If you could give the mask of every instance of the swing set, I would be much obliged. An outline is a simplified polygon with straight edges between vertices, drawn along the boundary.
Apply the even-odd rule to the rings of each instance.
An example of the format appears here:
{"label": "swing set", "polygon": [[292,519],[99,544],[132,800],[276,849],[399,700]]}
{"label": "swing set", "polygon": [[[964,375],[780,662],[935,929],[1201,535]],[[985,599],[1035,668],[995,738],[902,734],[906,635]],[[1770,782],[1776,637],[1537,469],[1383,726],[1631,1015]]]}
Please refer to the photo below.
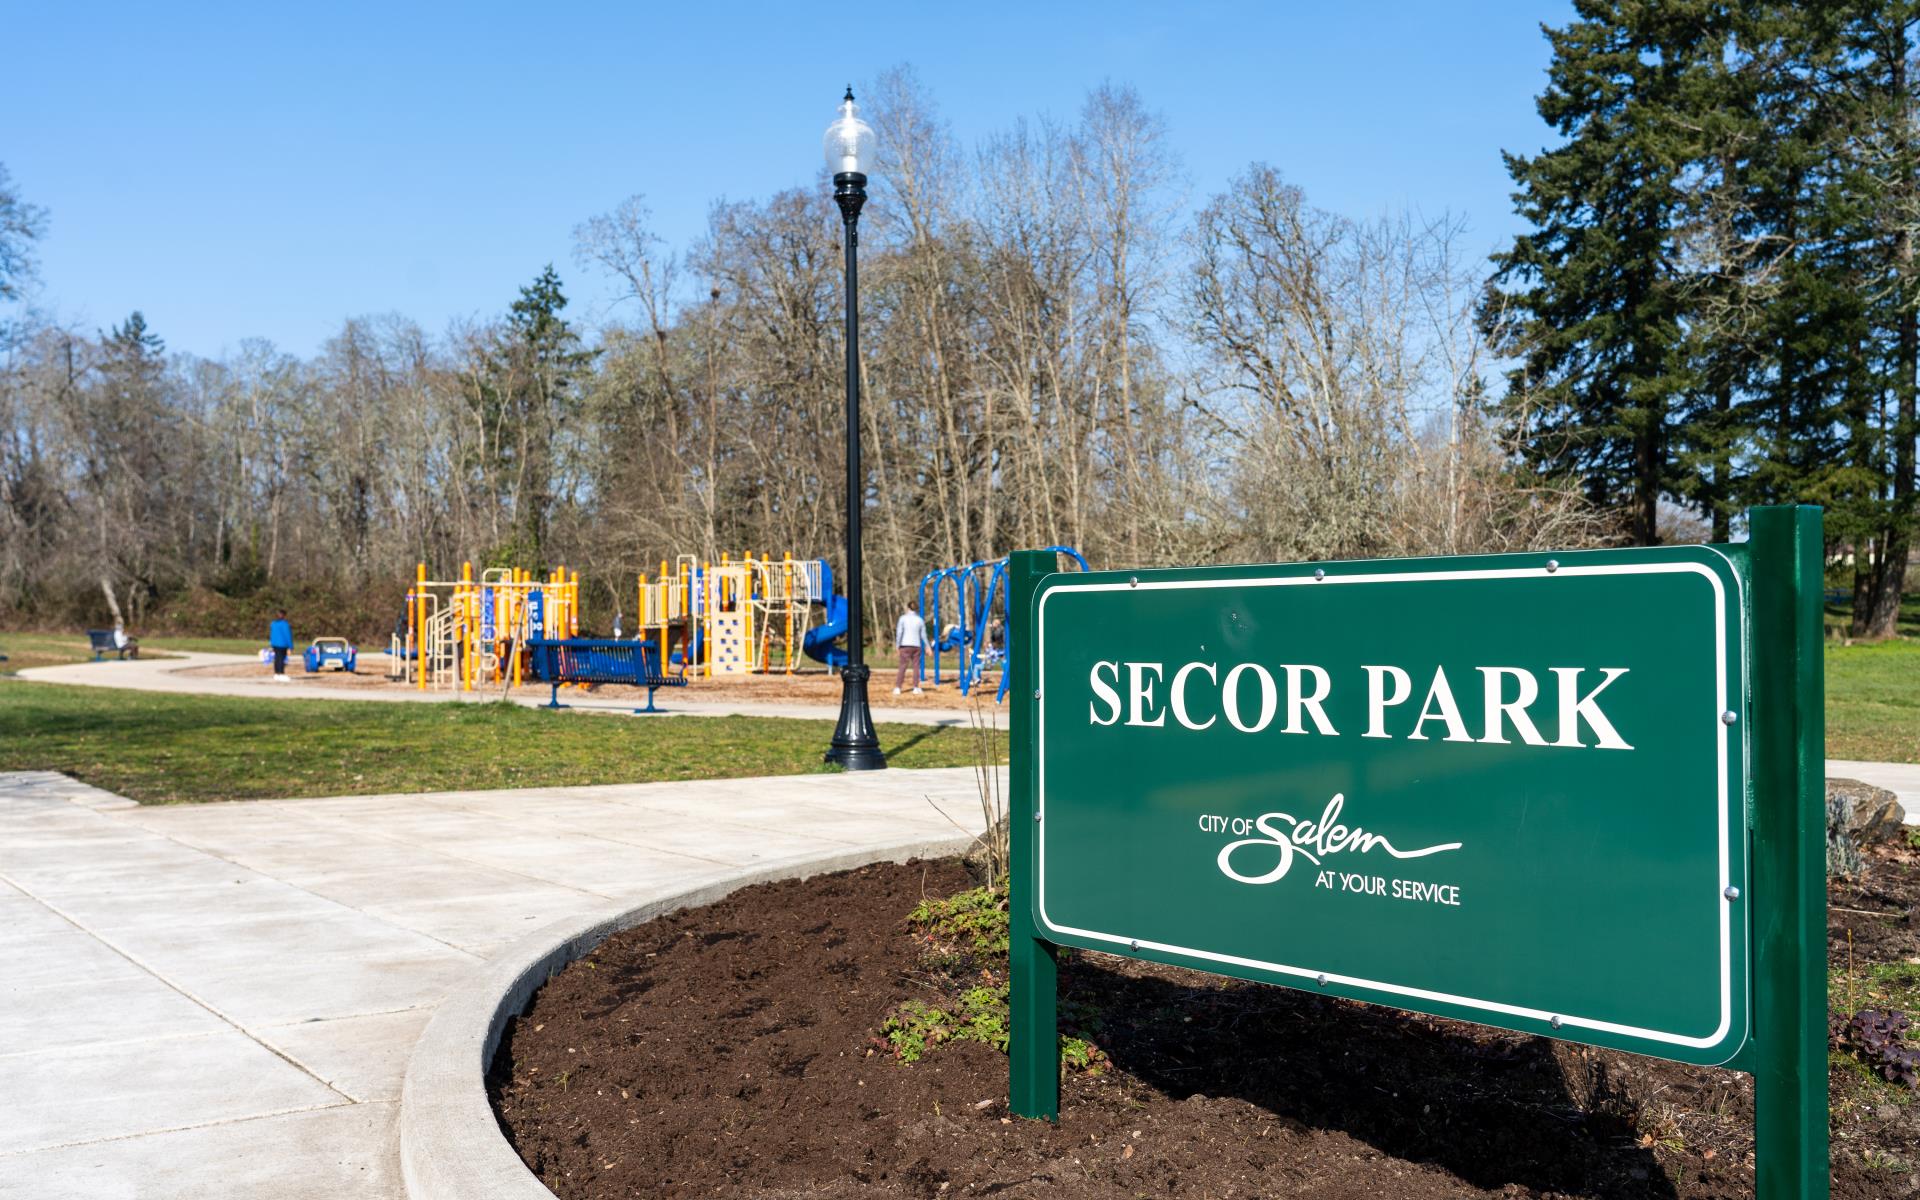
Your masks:
{"label": "swing set", "polygon": [[[969,696],[991,666],[1002,668],[995,703],[1004,701],[1013,673],[1006,668],[1010,647],[1007,640],[1008,557],[930,570],[920,581],[918,593],[919,609],[929,629],[928,644],[919,664],[918,681],[926,681],[930,658],[934,684],[941,683],[943,654],[956,653],[955,669],[961,694]],[[1055,545],[1044,548],[1071,559],[1083,573],[1089,569],[1086,560],[1075,548]],[[996,600],[999,606],[999,618],[994,618]]]}

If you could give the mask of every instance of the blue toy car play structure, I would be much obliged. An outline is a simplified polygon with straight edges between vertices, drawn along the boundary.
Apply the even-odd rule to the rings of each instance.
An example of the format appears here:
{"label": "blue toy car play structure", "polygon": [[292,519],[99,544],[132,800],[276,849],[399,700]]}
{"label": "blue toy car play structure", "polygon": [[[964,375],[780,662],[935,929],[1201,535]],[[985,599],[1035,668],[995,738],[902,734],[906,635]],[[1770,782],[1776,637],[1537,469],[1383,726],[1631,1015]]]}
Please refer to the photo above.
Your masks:
{"label": "blue toy car play structure", "polygon": [[330,666],[348,673],[355,673],[357,665],[357,649],[344,638],[324,637],[315,639],[302,654],[306,673],[316,673]]}

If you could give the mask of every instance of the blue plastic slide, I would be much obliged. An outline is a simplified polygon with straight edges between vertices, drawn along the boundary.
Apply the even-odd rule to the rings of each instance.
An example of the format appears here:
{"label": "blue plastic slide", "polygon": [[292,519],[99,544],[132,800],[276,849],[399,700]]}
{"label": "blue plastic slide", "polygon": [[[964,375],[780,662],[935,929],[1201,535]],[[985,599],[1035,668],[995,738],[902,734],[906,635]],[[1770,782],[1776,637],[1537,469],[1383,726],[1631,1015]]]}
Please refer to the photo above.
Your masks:
{"label": "blue plastic slide", "polygon": [[848,650],[834,643],[844,638],[847,632],[849,610],[847,597],[833,593],[833,581],[830,567],[823,559],[820,564],[821,578],[821,592],[825,595],[826,617],[825,623],[807,630],[803,640],[803,650],[806,655],[834,669],[844,668],[849,662]]}

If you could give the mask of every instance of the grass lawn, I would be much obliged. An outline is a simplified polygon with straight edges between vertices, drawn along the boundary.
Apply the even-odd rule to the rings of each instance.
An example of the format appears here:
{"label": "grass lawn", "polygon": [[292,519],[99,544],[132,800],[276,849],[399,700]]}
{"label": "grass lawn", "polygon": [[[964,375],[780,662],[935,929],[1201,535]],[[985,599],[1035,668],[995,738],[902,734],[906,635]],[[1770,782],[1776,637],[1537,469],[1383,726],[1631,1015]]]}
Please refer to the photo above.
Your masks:
{"label": "grass lawn", "polygon": [[1832,758],[1913,763],[1920,762],[1920,593],[1905,594],[1897,621],[1897,639],[1877,644],[1842,645],[1851,615],[1851,601],[1827,604],[1825,612],[1826,635],[1827,755]]}
{"label": "grass lawn", "polygon": [[[137,692],[0,679],[0,770],[55,770],[144,803],[617,783],[809,773],[831,770],[819,761],[832,733],[832,722],[750,717],[633,718],[545,712],[504,704],[281,701]],[[971,763],[971,730],[882,724],[878,735],[891,764],[901,768],[963,766]]]}
{"label": "grass lawn", "polygon": [[[1902,597],[1901,605],[1896,618],[1896,635],[1906,637],[1920,637],[1920,592],[1905,592]],[[1851,599],[1825,604],[1824,623],[1826,635],[1834,640],[1846,637],[1851,618],[1852,609]]]}
{"label": "grass lawn", "polygon": [[1911,763],[1920,761],[1920,641],[1905,638],[1880,643],[1846,646],[1829,643],[1826,652],[1826,677],[1827,755],[1833,758]]}
{"label": "grass lawn", "polygon": [[85,634],[75,635],[23,633],[0,633],[0,652],[9,656],[6,662],[0,662],[0,674],[11,674],[24,669],[88,661],[93,657]]}
{"label": "grass lawn", "polygon": [[[0,769],[55,769],[145,803],[753,776],[824,771],[818,758],[831,733],[827,722],[739,717],[648,721],[546,713],[499,705],[259,701],[30,684],[0,678]],[[1920,640],[1906,637],[1880,644],[1827,644],[1827,755],[1843,759],[1920,763]],[[882,725],[879,735],[892,763],[900,767],[961,766],[971,762],[970,730]],[[91,655],[84,635],[0,634],[0,675],[22,668],[88,660]],[[252,653],[254,640],[155,638],[142,648],[157,655],[171,650]]]}
{"label": "grass lawn", "polygon": [[[9,656],[6,662],[0,662],[0,675],[13,674],[24,669],[92,661],[93,655],[86,634],[0,632],[0,653]],[[264,634],[260,639],[186,638],[159,638],[141,639],[141,651],[144,657],[165,658],[172,652],[208,652],[252,654],[265,642]]]}

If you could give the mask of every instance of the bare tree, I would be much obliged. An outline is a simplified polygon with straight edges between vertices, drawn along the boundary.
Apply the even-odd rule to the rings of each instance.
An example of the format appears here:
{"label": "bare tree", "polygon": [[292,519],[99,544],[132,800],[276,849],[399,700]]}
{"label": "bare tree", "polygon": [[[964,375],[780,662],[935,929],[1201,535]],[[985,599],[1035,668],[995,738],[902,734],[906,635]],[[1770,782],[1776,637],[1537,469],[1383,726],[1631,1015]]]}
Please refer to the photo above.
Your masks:
{"label": "bare tree", "polygon": [[[1514,548],[1593,541],[1609,534],[1571,494],[1523,474],[1483,418],[1489,344],[1471,317],[1482,280],[1462,263],[1459,222],[1404,216],[1359,222],[1315,210],[1271,168],[1255,166],[1187,218],[1162,122],[1131,88],[1094,88],[1071,121],[1027,120],[971,146],[959,144],[913,72],[899,68],[862,90],[886,136],[862,228],[868,627],[879,628],[929,569],[1057,543],[1079,547],[1098,566]],[[616,282],[616,300],[590,332],[564,319],[560,278],[550,271],[488,318],[429,334],[399,316],[351,318],[308,360],[253,340],[217,360],[169,355],[138,319],[91,337],[31,319],[0,351],[0,622],[97,620],[110,601],[131,620],[250,630],[264,600],[307,602],[340,632],[384,630],[418,561],[440,574],[460,565],[575,566],[589,578],[588,624],[624,610],[635,574],[679,553],[838,555],[844,525],[841,228],[823,177],[807,188],[714,204],[699,238],[668,247],[638,195],[575,229],[576,261]],[[39,216],[10,217],[1,176],[0,235],[29,240]]]}

